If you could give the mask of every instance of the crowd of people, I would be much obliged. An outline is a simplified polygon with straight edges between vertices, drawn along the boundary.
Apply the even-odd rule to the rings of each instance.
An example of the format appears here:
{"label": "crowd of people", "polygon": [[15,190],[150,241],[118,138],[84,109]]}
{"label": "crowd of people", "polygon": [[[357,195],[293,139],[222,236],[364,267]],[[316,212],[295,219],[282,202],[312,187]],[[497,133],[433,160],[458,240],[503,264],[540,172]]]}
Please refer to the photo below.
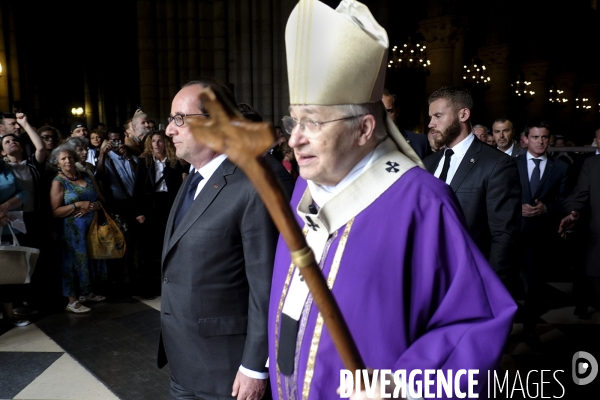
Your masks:
{"label": "crowd of people", "polygon": [[[490,127],[474,123],[472,94],[465,87],[445,86],[430,94],[428,134],[420,134],[397,127],[396,95],[383,87],[388,36],[363,4],[344,0],[335,11],[320,2],[300,0],[290,17],[286,34],[291,113],[275,129],[277,141],[265,159],[290,202],[317,264],[326,278],[367,367],[489,371],[497,367],[521,298],[526,341],[534,347],[545,272],[566,245],[571,246],[578,317],[587,318],[590,305],[600,310],[598,181],[600,177],[598,150],[582,153],[547,150],[568,143],[544,119],[529,122],[518,138],[511,119],[499,116]],[[1,134],[3,162],[0,166],[0,222],[21,218],[26,227],[22,243],[41,249],[38,268],[26,293],[22,285],[0,286],[3,316],[18,327],[30,322],[19,311],[61,286],[67,312],[88,313],[86,302],[103,301],[110,294],[105,283],[131,283],[133,292],[148,298],[161,294],[161,325],[158,366],[171,365],[171,399],[212,397],[261,399],[269,376],[273,399],[332,398],[339,384],[335,379],[343,367],[335,338],[324,331],[325,322],[298,267],[307,259],[289,251],[250,180],[220,149],[198,141],[195,135],[212,113],[199,96],[208,88],[231,104],[238,104],[230,90],[212,77],[185,82],[173,99],[166,131],[156,130],[141,108],[124,127],[87,129],[83,123],[75,123],[64,141],[53,127],[33,128],[24,113],[2,114]],[[103,206],[121,222],[128,249],[123,259],[102,261],[88,259],[85,237],[91,221]],[[259,113],[249,104],[239,104],[239,113],[248,121],[263,122]],[[336,55],[336,49],[354,46],[352,65]],[[467,378],[455,380],[465,392]],[[473,390],[484,391],[483,380]],[[593,142],[600,146],[600,129]],[[321,35],[329,28],[337,35]],[[310,53],[310,60],[294,57]],[[60,279],[43,279],[45,273]]]}
{"label": "crowd of people", "polygon": [[[173,141],[139,108],[133,117],[121,127],[106,128],[101,122],[91,132],[83,122],[72,123],[68,136],[48,124],[35,128],[24,113],[1,113],[0,135],[2,142],[0,213],[3,228],[2,237],[4,242],[12,242],[8,221],[23,221],[24,230],[14,230],[21,245],[40,249],[40,256],[30,285],[0,285],[3,320],[17,326],[26,326],[31,322],[28,315],[60,305],[62,299],[68,299],[65,310],[74,313],[84,313],[92,311],[82,303],[104,301],[107,295],[138,295],[152,299],[160,294],[160,267],[164,234],[171,206],[180,187],[188,172],[189,164],[176,156]],[[87,234],[96,212],[101,212],[102,206],[120,225],[126,236],[127,250],[123,259],[97,260],[88,258]],[[290,174],[298,175],[292,152],[283,150],[286,141],[285,136],[271,152],[286,166]],[[263,120],[253,108],[251,117],[243,104],[239,111],[248,118]]]}

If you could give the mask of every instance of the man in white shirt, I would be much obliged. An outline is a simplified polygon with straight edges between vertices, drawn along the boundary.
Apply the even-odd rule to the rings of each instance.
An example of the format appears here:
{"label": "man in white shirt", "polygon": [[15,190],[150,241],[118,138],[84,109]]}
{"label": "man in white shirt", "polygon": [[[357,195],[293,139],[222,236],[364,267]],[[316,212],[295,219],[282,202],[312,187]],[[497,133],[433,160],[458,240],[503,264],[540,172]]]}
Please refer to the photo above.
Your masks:
{"label": "man in white shirt", "polygon": [[[237,104],[232,94],[224,85],[213,79],[202,79],[186,83],[173,99],[166,134],[173,138],[177,157],[190,163],[192,167],[173,204],[166,227],[162,258],[161,337],[159,344],[158,365],[160,369],[169,362],[171,374],[170,399],[217,398],[260,399],[267,388],[267,322],[270,287],[275,249],[278,233],[262,201],[246,175],[223,154],[219,154],[196,142],[188,121],[193,118],[211,118],[198,98],[203,88],[209,87],[232,104]],[[290,196],[293,185],[291,175],[270,154],[266,158]]]}
{"label": "man in white shirt", "polygon": [[492,132],[498,149],[510,156],[515,158],[525,153],[526,149],[521,147],[514,141],[515,131],[512,121],[505,118],[498,118],[493,123],[492,128]]}
{"label": "man in white shirt", "polygon": [[516,244],[520,226],[521,186],[515,160],[476,139],[472,132],[470,123],[473,100],[469,91],[460,87],[444,87],[431,94],[429,100],[430,130],[434,135],[437,146],[445,146],[445,150],[436,153],[424,159],[425,166],[433,174],[451,186],[459,201],[471,236],[496,272],[510,290],[519,291],[516,270],[516,261],[513,257],[513,248]]}
{"label": "man in white shirt", "polygon": [[528,146],[527,153],[516,160],[519,171],[522,189],[522,233],[521,237],[524,250],[524,270],[526,275],[527,291],[524,306],[524,330],[527,340],[532,344],[537,344],[537,337],[535,333],[536,323],[539,312],[539,300],[543,283],[542,274],[558,255],[555,249],[561,248],[556,230],[562,216],[562,209],[563,203],[568,194],[569,174],[569,168],[568,164],[549,155],[547,151],[550,139],[550,128],[548,123],[544,121],[536,121],[527,125],[525,132]]}

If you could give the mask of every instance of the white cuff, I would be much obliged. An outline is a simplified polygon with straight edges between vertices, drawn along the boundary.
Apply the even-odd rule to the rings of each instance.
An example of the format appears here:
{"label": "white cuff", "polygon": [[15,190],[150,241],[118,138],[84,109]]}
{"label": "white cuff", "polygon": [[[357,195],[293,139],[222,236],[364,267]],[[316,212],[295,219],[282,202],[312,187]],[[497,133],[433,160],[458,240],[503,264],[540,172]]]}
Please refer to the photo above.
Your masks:
{"label": "white cuff", "polygon": [[251,378],[258,379],[266,379],[270,376],[268,372],[259,372],[251,370],[248,369],[241,365],[240,364],[239,371],[241,372],[245,375]]}

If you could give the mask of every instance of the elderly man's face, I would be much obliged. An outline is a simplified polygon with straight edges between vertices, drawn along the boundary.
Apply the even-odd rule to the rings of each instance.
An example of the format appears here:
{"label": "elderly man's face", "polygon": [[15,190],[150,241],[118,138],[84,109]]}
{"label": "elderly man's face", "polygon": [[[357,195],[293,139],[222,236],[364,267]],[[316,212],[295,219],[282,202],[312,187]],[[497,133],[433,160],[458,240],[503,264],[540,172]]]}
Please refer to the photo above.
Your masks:
{"label": "elderly man's face", "polygon": [[[300,174],[303,178],[322,185],[333,186],[338,184],[348,173],[356,163],[354,155],[360,153],[360,147],[358,143],[359,132],[350,132],[346,121],[327,122],[311,132],[307,126],[303,131],[298,123],[292,131],[288,143],[293,149],[300,170]],[[317,122],[329,121],[350,116],[344,114],[342,110],[329,106],[290,106],[290,116],[302,122],[308,119]]]}
{"label": "elderly man's face", "polygon": [[478,128],[473,128],[473,132],[476,137],[480,140],[484,142],[488,141],[487,140],[487,132],[484,128],[476,127]]}
{"label": "elderly man's face", "polygon": [[149,125],[147,116],[143,115],[142,116],[136,117],[132,120],[132,128],[135,134],[139,139],[143,139],[146,135],[150,133],[151,131],[150,125]]}

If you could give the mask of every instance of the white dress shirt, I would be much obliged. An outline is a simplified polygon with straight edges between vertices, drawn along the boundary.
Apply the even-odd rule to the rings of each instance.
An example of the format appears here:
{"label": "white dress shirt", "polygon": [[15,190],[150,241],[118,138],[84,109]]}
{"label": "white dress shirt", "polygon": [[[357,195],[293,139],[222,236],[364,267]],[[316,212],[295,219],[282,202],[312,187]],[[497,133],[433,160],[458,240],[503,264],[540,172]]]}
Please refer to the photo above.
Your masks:
{"label": "white dress shirt", "polygon": [[[153,156],[155,168],[155,183],[160,180],[164,173],[165,165],[168,160],[167,158],[163,159],[163,161],[158,160],[157,158]],[[168,190],[165,180],[163,179],[156,189],[155,191],[158,192],[167,192]]]}
{"label": "white dress shirt", "polygon": [[222,154],[212,160],[198,170],[197,170],[192,166],[190,166],[190,174],[197,172],[199,172],[203,178],[198,184],[195,194],[194,199],[196,198],[206,183],[214,173],[219,166],[228,158],[225,154]]}
{"label": "white dress shirt", "polygon": [[[453,147],[451,148],[454,153],[451,158],[450,161],[449,169],[447,174],[446,183],[450,184],[459,166],[467,151],[473,142],[475,138],[474,134],[471,132],[467,137]],[[439,178],[444,165],[445,157],[445,149],[442,157],[434,174],[435,177]]]}
{"label": "white dress shirt", "polygon": [[[515,142],[513,140],[513,143],[509,149],[505,152],[507,155],[512,156],[512,152],[513,152],[515,146]],[[499,147],[498,149],[500,150]]]}
{"label": "white dress shirt", "polygon": [[528,179],[531,180],[532,173],[535,166],[536,165],[533,159],[538,159],[542,160],[540,163],[540,180],[543,176],[544,171],[547,163],[547,155],[545,154],[540,157],[537,157],[533,156],[528,150],[527,155]]}

